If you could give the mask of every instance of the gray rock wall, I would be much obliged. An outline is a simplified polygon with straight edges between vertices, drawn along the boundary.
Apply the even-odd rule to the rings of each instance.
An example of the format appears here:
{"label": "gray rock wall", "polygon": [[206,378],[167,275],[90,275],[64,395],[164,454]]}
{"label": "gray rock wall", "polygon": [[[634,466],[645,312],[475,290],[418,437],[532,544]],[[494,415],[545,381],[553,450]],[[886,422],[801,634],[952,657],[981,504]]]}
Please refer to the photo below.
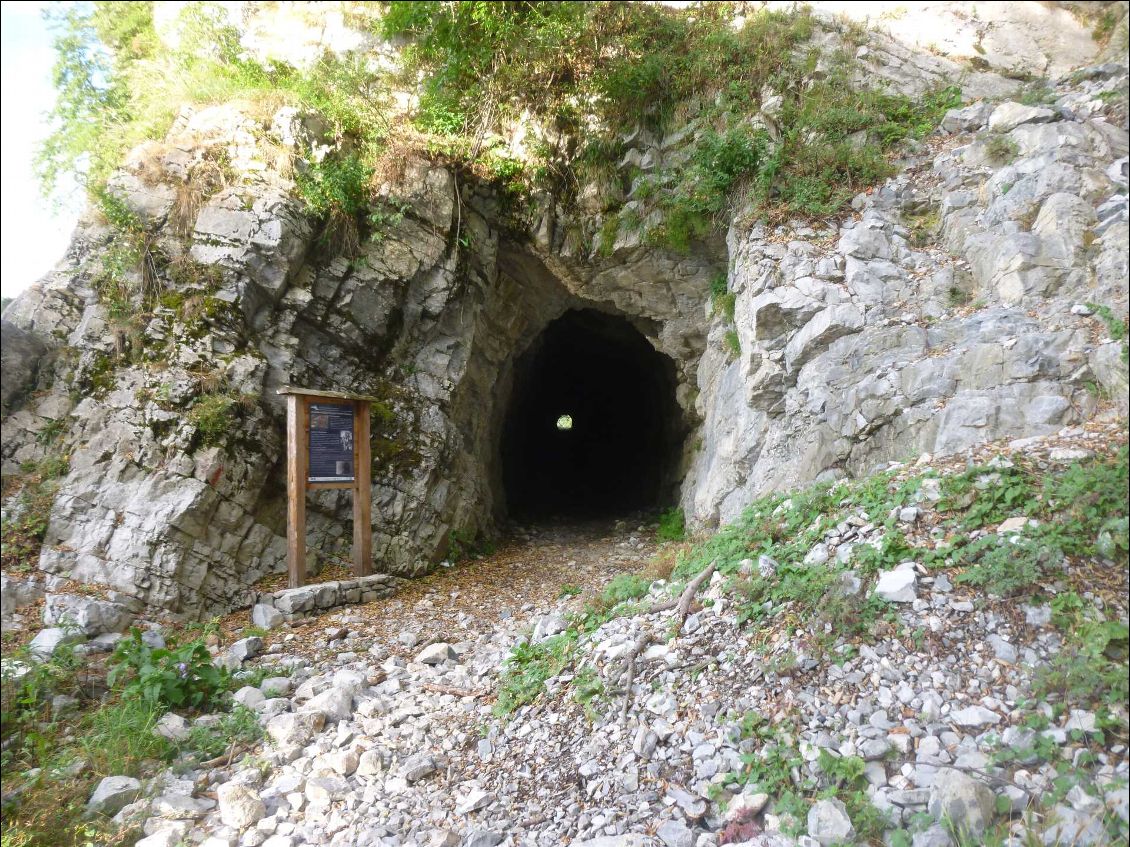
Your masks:
{"label": "gray rock wall", "polygon": [[[701,445],[682,490],[687,513],[706,525],[731,520],[755,495],[820,479],[865,473],[886,462],[931,453],[952,453],[984,441],[1052,432],[1087,419],[1102,404],[1126,411],[1126,368],[1121,343],[1114,341],[1087,303],[1105,306],[1124,319],[1127,309],[1127,136],[1125,115],[1106,115],[1100,92],[1126,90],[1125,68],[1105,65],[1059,86],[1055,102],[1041,108],[1006,102],[994,107],[976,105],[950,114],[944,124],[957,132],[936,139],[905,163],[904,173],[855,200],[853,217],[816,228],[731,228],[729,285],[736,298],[734,329],[741,341],[741,356],[728,356],[720,337],[729,327],[716,320],[699,369]],[[1008,162],[993,160],[993,150],[1003,150]]]}
{"label": "gray rock wall", "polygon": [[[110,183],[113,190],[146,224],[161,295],[133,317],[111,307],[100,283],[121,239],[93,214],[81,224],[65,261],[5,311],[3,469],[9,475],[50,454],[70,458],[51,512],[39,567],[51,575],[103,587],[106,598],[127,610],[201,616],[253,603],[259,577],[283,570],[285,523],[284,409],[276,390],[285,385],[364,392],[382,398],[374,418],[374,554],[377,570],[401,576],[421,575],[446,554],[452,533],[489,532],[505,512],[498,451],[517,361],[549,323],[571,308],[594,308],[623,317],[674,363],[687,437],[680,498],[691,521],[708,525],[731,519],[757,494],[928,452],[954,452],[984,440],[1048,432],[1085,419],[1105,403],[1126,405],[1126,362],[1085,303],[1099,303],[1124,316],[1127,307],[1126,118],[1098,95],[1127,87],[1125,68],[1108,67],[1076,75],[1044,106],[978,104],[947,116],[946,131],[909,153],[899,176],[861,196],[843,220],[768,228],[736,218],[726,239],[681,256],[650,245],[644,233],[624,226],[602,251],[602,196],[616,186],[583,186],[576,208],[541,195],[522,235],[492,189],[422,156],[408,157],[382,192],[405,210],[350,257],[326,254],[317,222],[306,218],[278,152],[317,140],[318,121],[287,108],[264,121],[234,104],[182,114],[165,141],[143,144]],[[308,539],[321,564],[349,556],[349,495],[330,491],[310,496]],[[865,58],[896,84],[911,91],[945,76],[952,64],[882,40]],[[697,128],[690,124],[661,139],[640,132],[628,140],[623,172],[679,156]],[[711,279],[725,270],[736,302],[732,324],[708,304]],[[967,94],[1008,94],[1017,83],[990,74],[974,74]]]}

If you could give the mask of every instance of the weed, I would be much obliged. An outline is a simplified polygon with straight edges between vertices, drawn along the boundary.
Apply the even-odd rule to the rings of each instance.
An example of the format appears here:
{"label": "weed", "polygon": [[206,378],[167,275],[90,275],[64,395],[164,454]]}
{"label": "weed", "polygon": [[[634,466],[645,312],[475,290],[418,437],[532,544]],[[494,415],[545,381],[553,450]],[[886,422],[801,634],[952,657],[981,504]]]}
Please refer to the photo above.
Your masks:
{"label": "weed", "polygon": [[41,460],[21,467],[23,474],[23,485],[17,494],[5,503],[3,518],[0,522],[0,562],[6,572],[26,573],[37,567],[42,541],[45,536],[55,496],[59,488],[60,480],[69,470],[68,457],[59,455],[49,455]]}
{"label": "weed", "polygon": [[641,598],[647,594],[650,587],[650,580],[640,574],[619,574],[607,583],[600,595],[600,600],[606,608],[612,608],[624,602]]}
{"label": "weed", "polygon": [[237,744],[251,745],[263,738],[263,730],[254,711],[242,705],[236,705],[231,712],[223,714],[217,724],[206,726],[195,725],[190,729],[187,739],[181,743],[182,749],[192,752],[198,760],[207,760],[219,756]]}
{"label": "weed", "polygon": [[614,214],[602,223],[599,232],[597,250],[598,254],[604,257],[609,257],[614,253],[615,243],[619,230],[619,218]]}
{"label": "weed", "polygon": [[566,584],[561,586],[560,592],[559,596],[563,598],[568,597],[576,596],[582,593],[581,587],[573,584]]}
{"label": "weed", "polygon": [[1003,135],[992,135],[985,143],[985,155],[991,162],[1001,165],[1011,163],[1019,154],[1019,148],[1013,140]]}
{"label": "weed", "polygon": [[232,432],[238,401],[234,396],[224,393],[202,395],[189,410],[187,416],[189,421],[195,426],[204,445],[216,445],[222,443]]}
{"label": "weed", "polygon": [[1105,323],[1111,340],[1122,342],[1122,359],[1124,363],[1130,362],[1130,345],[1127,340],[1127,320],[1116,317],[1110,307],[1098,304],[1089,303],[1085,305],[1092,311]]}
{"label": "weed", "polygon": [[356,153],[336,158],[327,158],[319,163],[312,163],[298,173],[296,187],[309,215],[324,221],[319,241],[329,255],[341,255],[351,258],[359,254],[360,246],[358,217],[366,205],[372,170]]}
{"label": "weed", "polygon": [[471,530],[452,530],[449,534],[448,556],[454,561],[461,562],[488,555],[494,552],[494,545],[491,540]]}
{"label": "weed", "polygon": [[506,716],[537,698],[543,690],[546,680],[562,672],[571,662],[577,638],[576,631],[568,629],[565,633],[545,639],[539,643],[524,642],[515,647],[504,666],[504,673],[500,680],[498,694],[493,709],[495,716]]}
{"label": "weed", "polygon": [[909,243],[915,247],[923,247],[934,241],[938,234],[941,225],[940,214],[936,209],[907,217],[907,224],[910,234]]}
{"label": "weed", "polygon": [[960,308],[969,305],[973,298],[971,293],[955,285],[949,288],[946,293],[948,305],[952,308]]}
{"label": "weed", "polygon": [[591,667],[585,666],[575,677],[572,684],[572,698],[583,707],[590,722],[594,722],[597,716],[595,704],[606,695],[604,684],[595,670]]}
{"label": "weed", "polygon": [[686,534],[686,522],[683,510],[677,507],[673,507],[660,514],[657,535],[657,539],[661,541],[682,541]]}
{"label": "weed", "polygon": [[126,680],[123,690],[123,699],[140,699],[152,705],[203,707],[215,703],[229,685],[229,674],[213,663],[211,656],[202,639],[195,639],[178,646],[174,644],[164,648],[151,647],[143,641],[141,631],[134,627],[128,636],[120,642],[110,660],[111,668],[108,680],[112,686]]}
{"label": "weed", "polygon": [[974,529],[997,523],[1023,510],[1032,508],[1035,493],[1031,474],[1019,466],[1004,466],[999,467],[989,466],[974,467],[960,474],[945,477],[942,487],[942,498],[938,506],[940,512],[963,512],[961,524],[965,529]]}
{"label": "weed", "polygon": [[1007,597],[1034,590],[1039,583],[1061,569],[1062,553],[1054,548],[1050,548],[1039,538],[1020,536],[1011,538],[989,535],[976,540],[962,548],[954,558],[956,564],[974,563],[956,577],[956,582],[977,586],[992,594]]}
{"label": "weed", "polygon": [[724,336],[724,344],[731,357],[738,357],[741,353],[741,344],[740,337],[736,330],[728,330]]}
{"label": "weed", "polygon": [[1068,643],[1052,657],[1048,664],[1037,669],[1033,685],[1033,694],[1038,697],[1059,699],[1070,704],[1121,706],[1130,695],[1126,668],[1128,645],[1128,629],[1125,623],[1109,620],[1101,620],[1084,623],[1070,633]]}

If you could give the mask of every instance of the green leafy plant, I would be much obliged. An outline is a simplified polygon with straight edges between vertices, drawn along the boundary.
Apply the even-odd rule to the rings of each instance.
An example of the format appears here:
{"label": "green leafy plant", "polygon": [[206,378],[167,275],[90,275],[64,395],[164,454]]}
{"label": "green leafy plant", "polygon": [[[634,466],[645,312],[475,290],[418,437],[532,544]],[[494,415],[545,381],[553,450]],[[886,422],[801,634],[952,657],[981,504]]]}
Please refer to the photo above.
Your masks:
{"label": "green leafy plant", "polygon": [[686,522],[683,510],[677,507],[673,507],[660,514],[656,537],[661,541],[682,541],[686,535]]}
{"label": "green leafy plant", "polygon": [[573,699],[581,705],[590,721],[595,721],[596,716],[596,703],[605,696],[605,687],[599,676],[592,667],[586,666],[575,677],[571,686]]}
{"label": "green leafy plant", "polygon": [[231,434],[238,402],[236,398],[226,393],[203,394],[190,409],[187,416],[189,421],[195,426],[204,445],[219,445]]}
{"label": "green leafy plant", "polygon": [[263,729],[255,712],[242,705],[236,705],[231,712],[223,714],[217,724],[204,726],[197,725],[192,727],[186,740],[181,744],[182,748],[194,752],[199,760],[207,760],[220,755],[238,744],[251,745],[263,738]]}
{"label": "green leafy plant", "polygon": [[229,687],[230,673],[212,662],[212,658],[202,639],[191,640],[181,645],[171,645],[164,648],[152,647],[143,641],[141,631],[133,627],[127,637],[120,641],[111,658],[108,680],[112,686],[121,685],[124,699],[138,698],[154,706],[161,705],[180,707],[206,707],[217,703],[222,695]]}
{"label": "green leafy plant", "polygon": [[[358,217],[367,205],[372,169],[356,153],[309,164],[299,172],[296,181],[298,192],[310,214],[324,221],[319,240],[330,255],[356,256],[360,249],[360,235]],[[373,212],[369,217],[376,231],[382,231],[389,219],[375,217],[379,212]]]}
{"label": "green leafy plant", "polygon": [[1127,341],[1127,320],[1117,317],[1109,306],[1091,303],[1086,303],[1087,308],[1091,309],[1099,319],[1103,321],[1107,328],[1111,340],[1122,342],[1122,359],[1123,363],[1130,362],[1130,345]]}
{"label": "green leafy plant", "polygon": [[524,642],[515,647],[505,664],[493,710],[498,717],[508,715],[537,698],[543,692],[545,681],[561,672],[571,663],[578,632],[569,629],[565,633],[547,638],[538,643]]}
{"label": "green leafy plant", "polygon": [[1039,583],[1061,569],[1063,560],[1062,552],[1034,534],[1011,537],[985,536],[961,548],[954,558],[956,564],[971,563],[969,567],[956,577],[957,582],[981,587],[992,594],[1008,597],[1034,590]]}
{"label": "green leafy plant", "polygon": [[732,357],[738,357],[741,353],[741,344],[740,337],[736,330],[728,330],[724,336],[724,343],[727,350]]}
{"label": "green leafy plant", "polygon": [[646,595],[650,587],[651,580],[641,574],[618,574],[606,584],[600,595],[600,600],[606,607],[611,608],[621,603],[641,598]]}

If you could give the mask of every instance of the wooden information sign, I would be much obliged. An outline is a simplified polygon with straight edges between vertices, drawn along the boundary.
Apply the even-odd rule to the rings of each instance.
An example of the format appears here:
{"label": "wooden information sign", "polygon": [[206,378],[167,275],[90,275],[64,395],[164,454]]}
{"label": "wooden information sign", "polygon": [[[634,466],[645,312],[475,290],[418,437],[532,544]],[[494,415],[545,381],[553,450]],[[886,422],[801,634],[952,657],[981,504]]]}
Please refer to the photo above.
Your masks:
{"label": "wooden information sign", "polygon": [[278,393],[287,397],[287,470],[288,504],[287,555],[289,587],[297,587],[305,584],[306,536],[306,491],[322,489],[348,489],[353,491],[353,568],[355,576],[365,576],[371,572],[371,497],[370,397],[334,392],[284,387]]}

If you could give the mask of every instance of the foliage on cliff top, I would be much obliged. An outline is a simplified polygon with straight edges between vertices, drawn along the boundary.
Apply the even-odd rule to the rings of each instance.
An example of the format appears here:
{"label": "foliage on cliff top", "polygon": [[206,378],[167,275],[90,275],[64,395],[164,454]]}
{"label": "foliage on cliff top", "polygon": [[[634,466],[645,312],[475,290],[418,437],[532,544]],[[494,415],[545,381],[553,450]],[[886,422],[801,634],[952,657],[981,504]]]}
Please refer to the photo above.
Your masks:
{"label": "foliage on cliff top", "polygon": [[[636,184],[633,197],[644,202],[637,220],[656,210],[664,221],[650,237],[681,251],[718,228],[741,201],[748,199],[759,213],[824,216],[837,212],[856,192],[893,172],[886,155],[902,139],[926,135],[961,97],[953,87],[915,101],[901,95],[860,88],[849,51],[815,47],[816,20],[805,6],[789,12],[762,10],[739,16],[736,4],[712,2],[681,11],[650,4],[615,3],[391,2],[379,26],[383,36],[405,38],[405,79],[424,73],[416,122],[425,131],[463,138],[470,151],[480,150],[486,135],[529,113],[560,137],[535,152],[547,160],[541,171],[561,177],[565,193],[578,187],[578,176],[619,181],[616,163],[625,151],[625,140],[640,128],[660,133],[691,124],[686,156],[672,158]],[[845,48],[864,37],[861,31],[847,29],[842,36]]]}
{"label": "foliage on cliff top", "polygon": [[[437,147],[494,177],[504,171],[507,188],[540,182],[567,199],[586,181],[614,181],[642,202],[632,220],[661,219],[648,237],[680,250],[716,231],[740,204],[769,215],[826,215],[836,213],[854,193],[891,173],[888,152],[902,139],[926,134],[958,96],[955,88],[921,100],[860,88],[852,47],[866,36],[845,27],[839,47],[817,47],[817,23],[809,10],[740,12],[734,3],[708,3],[681,10],[640,3],[456,2],[389,2],[374,19],[377,33],[402,45],[401,85],[419,86],[415,125],[437,141]],[[309,70],[250,58],[218,6],[188,3],[178,24],[179,44],[171,49],[157,38],[151,2],[77,4],[54,16],[58,30],[54,130],[42,147],[38,170],[49,192],[65,172],[76,173],[96,192],[133,145],[165,135],[180,107],[244,100],[274,109],[287,102],[325,116],[341,162],[299,168],[299,192],[310,212],[346,235],[338,246],[355,244],[371,177],[379,168],[389,127],[384,99],[392,81],[362,54],[337,59],[328,53]],[[660,134],[682,125],[693,130],[678,152],[645,176],[617,166],[637,128]],[[532,167],[498,166],[498,135],[529,114],[549,133],[527,145]]]}
{"label": "foliage on cliff top", "polygon": [[58,97],[50,116],[53,128],[38,153],[37,170],[46,193],[53,192],[66,172],[75,175],[95,195],[131,148],[148,139],[162,139],[183,107],[219,104],[239,100],[261,105],[266,113],[288,103],[317,113],[326,121],[332,141],[346,139],[366,157],[376,156],[387,126],[384,109],[385,88],[361,56],[338,58],[328,54],[306,71],[281,62],[259,63],[241,48],[238,31],[227,22],[220,7],[209,3],[187,3],[177,23],[179,42],[174,49],[157,39],[151,1],[109,2],[70,5],[46,15],[54,28],[57,59],[53,74]]}

